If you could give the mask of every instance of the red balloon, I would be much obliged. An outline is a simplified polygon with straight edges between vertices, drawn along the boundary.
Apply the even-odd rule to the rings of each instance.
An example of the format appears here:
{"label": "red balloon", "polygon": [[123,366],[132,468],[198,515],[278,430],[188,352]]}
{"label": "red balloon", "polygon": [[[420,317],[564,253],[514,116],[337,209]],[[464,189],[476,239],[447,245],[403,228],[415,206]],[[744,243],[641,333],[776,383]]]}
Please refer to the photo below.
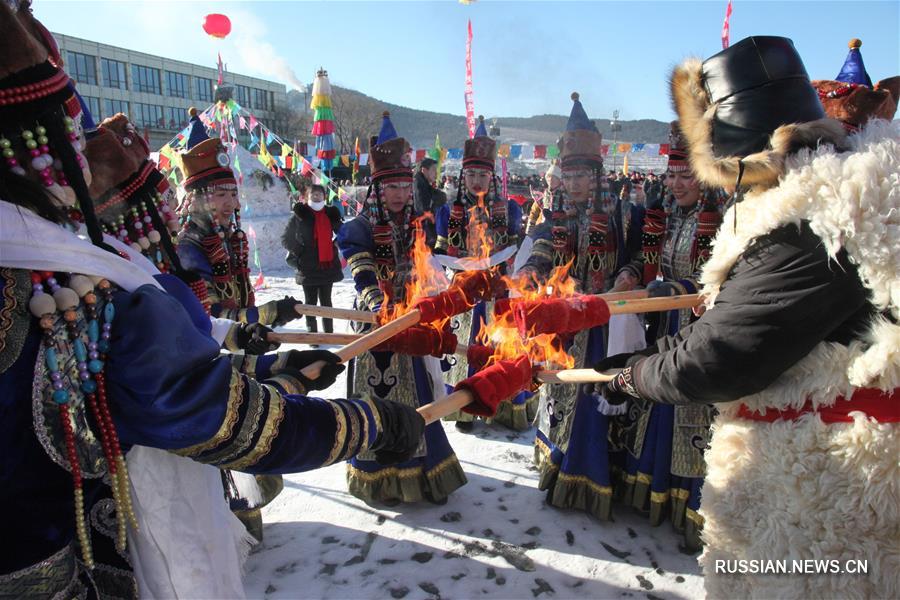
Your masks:
{"label": "red balloon", "polygon": [[213,37],[221,39],[225,38],[231,31],[231,24],[230,20],[226,15],[213,13],[205,16],[202,27],[207,34]]}

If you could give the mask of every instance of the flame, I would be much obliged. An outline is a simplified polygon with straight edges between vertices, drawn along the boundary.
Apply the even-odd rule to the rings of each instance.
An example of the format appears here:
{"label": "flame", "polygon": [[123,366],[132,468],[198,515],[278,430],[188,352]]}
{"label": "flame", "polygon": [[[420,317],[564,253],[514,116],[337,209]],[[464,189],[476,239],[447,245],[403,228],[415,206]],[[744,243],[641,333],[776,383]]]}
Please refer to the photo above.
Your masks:
{"label": "flame", "polygon": [[[572,368],[576,362],[565,350],[559,335],[543,334],[523,339],[517,329],[510,310],[494,317],[490,323],[482,325],[477,338],[477,342],[493,348],[493,353],[488,361],[487,366],[496,361],[514,359],[523,355],[529,356],[532,364],[545,368]],[[576,294],[576,283],[569,275],[572,262],[563,266],[554,268],[546,282],[542,283],[532,276],[523,275],[511,277],[502,277],[510,292],[511,304],[519,300],[538,300],[554,297],[566,297]]]}
{"label": "flame", "polygon": [[468,210],[466,245],[467,257],[477,259],[489,259],[493,250],[493,240],[491,229],[490,216],[484,201],[486,192],[478,192],[476,204]]}
{"label": "flame", "polygon": [[[379,322],[386,323],[395,319],[411,311],[415,302],[421,298],[435,295],[447,288],[447,279],[442,269],[436,268],[432,258],[432,252],[427,244],[423,227],[423,222],[433,219],[432,213],[428,212],[413,220],[414,230],[414,240],[411,257],[411,269],[409,278],[405,285],[405,293],[402,300],[393,303],[383,302],[379,315]],[[430,325],[442,331],[448,318],[443,322]]]}

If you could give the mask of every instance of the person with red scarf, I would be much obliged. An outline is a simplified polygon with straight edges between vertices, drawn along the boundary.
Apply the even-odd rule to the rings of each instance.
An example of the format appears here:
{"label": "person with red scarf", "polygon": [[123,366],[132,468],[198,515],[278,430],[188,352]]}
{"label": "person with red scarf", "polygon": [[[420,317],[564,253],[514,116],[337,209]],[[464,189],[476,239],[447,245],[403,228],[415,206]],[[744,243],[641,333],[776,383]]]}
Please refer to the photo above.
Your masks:
{"label": "person with red scarf", "polygon": [[[343,276],[337,249],[333,240],[333,234],[337,233],[342,223],[339,211],[334,205],[326,205],[324,186],[314,185],[308,188],[306,198],[302,198],[294,206],[292,215],[282,236],[282,244],[288,252],[286,259],[287,263],[296,270],[295,281],[303,287],[306,304],[332,307],[331,293],[333,284],[342,280]],[[307,329],[312,332],[317,332],[317,324],[315,316],[306,316]],[[323,318],[324,332],[333,332],[333,320],[328,318]]]}

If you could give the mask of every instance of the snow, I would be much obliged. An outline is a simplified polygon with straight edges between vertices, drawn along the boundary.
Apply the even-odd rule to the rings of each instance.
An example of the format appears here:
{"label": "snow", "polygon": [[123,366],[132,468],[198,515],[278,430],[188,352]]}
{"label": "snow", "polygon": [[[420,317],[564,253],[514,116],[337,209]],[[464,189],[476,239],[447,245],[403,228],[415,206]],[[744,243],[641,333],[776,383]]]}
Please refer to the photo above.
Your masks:
{"label": "snow", "polygon": [[[537,490],[537,474],[532,462],[534,429],[519,434],[494,425],[477,424],[473,433],[463,434],[445,422],[444,427],[469,480],[441,506],[426,503],[372,507],[346,493],[345,464],[285,477],[285,489],[264,511],[265,541],[254,549],[246,565],[245,588],[249,598],[570,598],[703,598],[702,578],[695,556],[683,554],[678,547],[679,538],[667,522],[653,529],[645,518],[625,508],[615,511],[615,522],[600,522],[582,513],[557,509],[545,504],[544,493]],[[288,271],[267,275],[267,288],[259,292],[259,301],[301,294]],[[334,306],[350,308],[355,294],[351,280],[346,279],[334,287]],[[344,376],[321,396],[340,397],[347,391]],[[303,330],[303,319],[291,323],[285,330]],[[337,321],[335,331],[344,331],[344,322]]]}

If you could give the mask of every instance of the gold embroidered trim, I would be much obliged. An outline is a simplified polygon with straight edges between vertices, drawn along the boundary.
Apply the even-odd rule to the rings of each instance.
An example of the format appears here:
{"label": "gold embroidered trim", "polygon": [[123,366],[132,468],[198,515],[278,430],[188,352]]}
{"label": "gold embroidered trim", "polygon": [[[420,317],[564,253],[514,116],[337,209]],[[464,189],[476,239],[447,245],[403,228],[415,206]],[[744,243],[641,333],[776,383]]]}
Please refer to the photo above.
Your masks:
{"label": "gold embroidered trim", "polygon": [[[270,452],[274,440],[277,436],[280,425],[284,418],[285,412],[285,405],[283,397],[271,386],[262,383],[259,387],[260,406],[268,409],[266,415],[265,421],[262,426],[262,430],[256,443],[243,458],[234,461],[224,466],[233,470],[241,470],[253,465]],[[259,419],[257,418],[257,427],[254,427],[254,434],[258,427]],[[248,441],[253,439],[251,435]]]}
{"label": "gold embroidered trim", "polygon": [[659,504],[664,504],[668,501],[669,497],[669,490],[664,492],[651,492],[651,502]]}
{"label": "gold embroidered trim", "polygon": [[697,512],[689,508],[686,508],[685,515],[689,520],[693,522],[698,526],[702,527],[705,521],[704,517]]}
{"label": "gold embroidered trim", "polygon": [[277,301],[271,301],[257,307],[258,313],[258,321],[260,324],[268,326],[275,322],[277,318]]}
{"label": "gold embroidered trim", "polygon": [[372,473],[361,470],[352,466],[352,464],[348,463],[348,475],[365,482],[373,482],[389,478],[395,478],[404,479],[420,477],[423,474],[430,479],[438,477],[441,473],[449,468],[454,464],[458,464],[458,460],[455,454],[452,454],[426,472],[424,472],[424,467],[418,466],[400,469],[396,467],[390,467],[384,468]]}
{"label": "gold embroidered trim", "polygon": [[576,476],[560,472],[558,477],[560,482],[572,485],[581,485],[586,486],[599,495],[612,496],[612,490],[611,486],[601,486],[586,476],[582,475]]}
{"label": "gold embroidered trim", "polygon": [[230,352],[235,352],[241,350],[237,341],[237,333],[240,327],[240,323],[233,323],[229,328],[223,341],[223,347]]}
{"label": "gold embroidered trim", "polygon": [[335,440],[328,456],[322,466],[328,465],[332,464],[338,460],[341,448],[343,448],[347,433],[347,424],[343,407],[335,402],[327,401],[333,411],[335,418]]}
{"label": "gold embroidered trim", "polygon": [[678,488],[672,488],[669,490],[672,497],[680,500],[687,501],[690,495],[690,491],[686,489]]}
{"label": "gold embroidered trim", "polygon": [[300,382],[287,374],[281,373],[270,377],[270,378],[265,381],[277,384],[283,389],[285,394],[296,395],[305,395],[305,390]]}
{"label": "gold embroidered trim", "polygon": [[191,457],[218,446],[231,437],[235,425],[239,416],[239,410],[243,402],[243,379],[236,369],[232,369],[228,400],[223,421],[219,429],[213,437],[206,441],[183,449],[173,450],[175,454]]}
{"label": "gold embroidered trim", "polygon": [[250,378],[246,379],[248,398],[248,407],[237,434],[216,452],[198,457],[201,462],[219,465],[239,457],[250,448],[252,441],[257,430],[265,407],[263,396],[256,381]]}
{"label": "gold embroidered trim", "polygon": [[649,485],[652,483],[652,476],[644,473],[638,472],[636,478],[637,482]]}

